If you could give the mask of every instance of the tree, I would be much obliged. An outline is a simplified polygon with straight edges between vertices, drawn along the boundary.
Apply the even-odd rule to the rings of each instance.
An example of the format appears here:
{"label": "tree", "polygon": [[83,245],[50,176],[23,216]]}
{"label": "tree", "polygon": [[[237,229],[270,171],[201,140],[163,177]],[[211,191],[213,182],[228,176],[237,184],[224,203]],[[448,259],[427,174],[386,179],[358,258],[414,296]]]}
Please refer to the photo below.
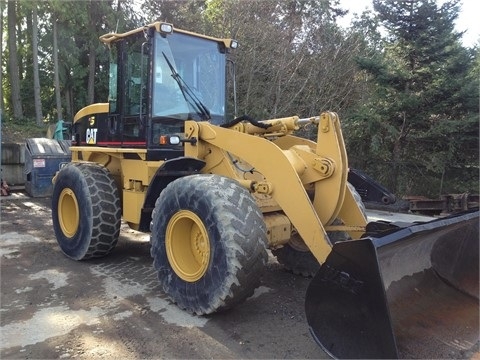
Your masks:
{"label": "tree", "polygon": [[17,25],[17,2],[13,1],[7,2],[8,31],[8,40],[7,42],[9,50],[9,76],[11,91],[11,100],[13,111],[13,115],[15,119],[22,119],[23,117],[22,100],[20,94],[20,77],[19,62],[17,48],[16,23]]}
{"label": "tree", "polygon": [[0,126],[3,116],[4,103],[3,94],[3,63],[2,59],[3,55],[3,7],[3,2],[0,2]]}
{"label": "tree", "polygon": [[33,78],[34,82],[33,86],[34,92],[35,116],[37,125],[41,125],[43,121],[42,104],[40,94],[40,82],[38,60],[38,20],[37,7],[33,5],[32,14],[32,54]]}
{"label": "tree", "polygon": [[[94,101],[95,86],[96,54],[96,44],[94,43],[94,39],[90,39],[89,43],[88,52],[88,74],[87,97],[87,103],[92,104]],[[91,18],[93,17],[91,9],[89,12]]]}
{"label": "tree", "polygon": [[[78,4],[77,12],[79,13],[78,18],[87,15],[85,20],[89,25],[85,30],[84,40],[86,44],[85,49],[88,54],[88,59],[84,59],[81,54],[80,67],[88,66],[88,74],[86,84],[87,91],[86,98],[86,103],[90,104],[95,101],[95,94],[99,94],[100,98],[105,99],[107,90],[105,84],[107,83],[108,73],[102,74],[100,72],[101,68],[107,68],[108,60],[108,52],[98,39],[100,35],[108,30],[113,29],[117,22],[114,17],[115,13],[112,10],[111,5],[107,2],[100,0],[92,0]],[[99,80],[103,80],[104,84]]]}
{"label": "tree", "polygon": [[[420,191],[424,194],[446,190],[441,179],[452,164],[452,159],[461,159],[454,135],[463,124],[467,116],[473,112],[478,113],[478,106],[466,106],[459,96],[472,66],[472,58],[459,42],[460,36],[454,29],[454,21],[458,15],[458,0],[448,1],[438,8],[435,2],[428,0],[381,1],[375,0],[374,7],[379,21],[388,32],[384,45],[384,52],[368,58],[359,59],[360,68],[364,70],[374,87],[374,92],[369,101],[354,114],[353,118],[363,130],[362,141],[369,146],[367,156],[376,173],[385,174],[384,182],[393,192],[408,193]],[[421,188],[420,183],[428,183],[427,187]],[[387,162],[389,169],[384,168]],[[420,177],[425,181],[419,182]]]}
{"label": "tree", "polygon": [[142,9],[149,15],[148,17],[157,21],[163,21],[178,24],[182,24],[182,28],[197,32],[205,32],[205,19],[203,15],[205,10],[207,1],[203,0],[186,0],[182,1],[160,0],[148,0],[143,2]]}
{"label": "tree", "polygon": [[60,80],[59,74],[60,68],[59,70],[58,51],[58,22],[57,17],[55,13],[52,14],[53,30],[53,52],[54,74],[54,83],[56,104],[57,116],[57,120],[63,120],[63,113],[61,97]]}
{"label": "tree", "polygon": [[242,113],[247,113],[258,118],[270,118],[297,114],[303,116],[318,115],[321,110],[340,110],[348,106],[350,94],[355,95],[355,84],[353,80],[357,71],[354,59],[358,46],[358,37],[349,36],[336,25],[335,19],[344,13],[337,5],[336,1],[291,0],[287,1],[270,0],[264,1],[215,0],[208,2],[203,14],[214,34],[220,37],[233,37],[239,41],[241,47],[232,53],[231,58],[236,62],[238,93],[238,106]]}
{"label": "tree", "polygon": [[1,31],[10,31],[7,48],[2,53],[4,60],[2,67],[2,98],[5,103],[5,114],[7,118],[19,118],[20,111],[18,104],[21,104],[21,118],[42,120],[42,110],[48,109],[47,119],[56,113],[63,118],[70,119],[76,111],[87,104],[98,100],[105,101],[108,91],[108,53],[98,39],[101,34],[111,31],[125,31],[141,24],[123,26],[138,17],[130,15],[131,5],[123,0],[114,1],[94,0],[73,2],[60,0],[37,1],[25,0],[18,0],[8,2],[2,1],[3,8],[9,7],[9,30],[6,19]]}

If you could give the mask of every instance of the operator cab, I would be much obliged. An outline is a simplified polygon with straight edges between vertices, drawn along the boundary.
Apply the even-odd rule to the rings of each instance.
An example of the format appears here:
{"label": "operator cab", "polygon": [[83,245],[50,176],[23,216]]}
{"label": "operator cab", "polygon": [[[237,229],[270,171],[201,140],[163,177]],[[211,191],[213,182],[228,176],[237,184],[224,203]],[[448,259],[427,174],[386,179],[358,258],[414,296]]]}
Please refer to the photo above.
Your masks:
{"label": "operator cab", "polygon": [[170,24],[158,22],[124,34],[104,34],[100,39],[111,48],[111,56],[108,106],[103,107],[109,112],[102,114],[98,113],[99,107],[85,107],[75,117],[76,128],[75,135],[76,145],[87,145],[138,148],[147,148],[147,160],[165,160],[184,155],[182,141],[175,143],[169,141],[170,136],[183,138],[185,120],[209,121],[215,124],[225,123],[226,109],[226,55],[230,48],[236,48],[235,40],[213,38],[176,29]]}

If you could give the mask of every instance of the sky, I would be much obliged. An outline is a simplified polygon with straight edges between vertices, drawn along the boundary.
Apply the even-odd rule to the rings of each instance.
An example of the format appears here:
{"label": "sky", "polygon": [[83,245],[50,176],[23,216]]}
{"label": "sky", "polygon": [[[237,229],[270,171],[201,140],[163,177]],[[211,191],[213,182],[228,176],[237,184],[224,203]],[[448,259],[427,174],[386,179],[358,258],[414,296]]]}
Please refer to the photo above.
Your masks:
{"label": "sky", "polygon": [[[476,0],[463,0],[461,3],[461,9],[456,24],[456,30],[460,32],[463,31],[467,31],[463,36],[463,42],[464,46],[471,47],[477,42],[479,41],[480,35],[480,22],[479,18],[480,10],[480,1]],[[340,21],[340,25],[349,25],[354,12],[360,14],[366,8],[372,8],[372,0],[340,0],[341,7],[347,9],[351,12]],[[438,4],[444,1],[437,0]]]}

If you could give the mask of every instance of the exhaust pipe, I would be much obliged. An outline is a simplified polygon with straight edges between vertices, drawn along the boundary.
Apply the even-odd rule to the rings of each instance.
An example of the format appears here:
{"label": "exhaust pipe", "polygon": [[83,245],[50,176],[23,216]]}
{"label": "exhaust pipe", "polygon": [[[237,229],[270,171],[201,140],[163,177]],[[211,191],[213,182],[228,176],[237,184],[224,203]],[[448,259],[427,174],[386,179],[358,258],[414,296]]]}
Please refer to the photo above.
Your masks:
{"label": "exhaust pipe", "polygon": [[474,356],[470,354],[479,340],[479,211],[468,213],[388,231],[376,236],[369,236],[359,240],[335,243],[327,259],[313,279],[307,290],[305,309],[310,330],[316,342],[333,358],[464,358]]}

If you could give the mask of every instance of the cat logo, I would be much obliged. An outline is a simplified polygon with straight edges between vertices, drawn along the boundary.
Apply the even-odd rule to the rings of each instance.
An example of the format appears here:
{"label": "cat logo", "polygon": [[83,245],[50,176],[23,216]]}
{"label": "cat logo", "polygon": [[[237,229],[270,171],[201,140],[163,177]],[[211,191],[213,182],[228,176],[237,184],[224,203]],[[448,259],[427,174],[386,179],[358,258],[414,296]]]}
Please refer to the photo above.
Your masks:
{"label": "cat logo", "polygon": [[96,144],[97,128],[92,128],[94,129],[88,128],[86,131],[86,140],[87,144]]}

